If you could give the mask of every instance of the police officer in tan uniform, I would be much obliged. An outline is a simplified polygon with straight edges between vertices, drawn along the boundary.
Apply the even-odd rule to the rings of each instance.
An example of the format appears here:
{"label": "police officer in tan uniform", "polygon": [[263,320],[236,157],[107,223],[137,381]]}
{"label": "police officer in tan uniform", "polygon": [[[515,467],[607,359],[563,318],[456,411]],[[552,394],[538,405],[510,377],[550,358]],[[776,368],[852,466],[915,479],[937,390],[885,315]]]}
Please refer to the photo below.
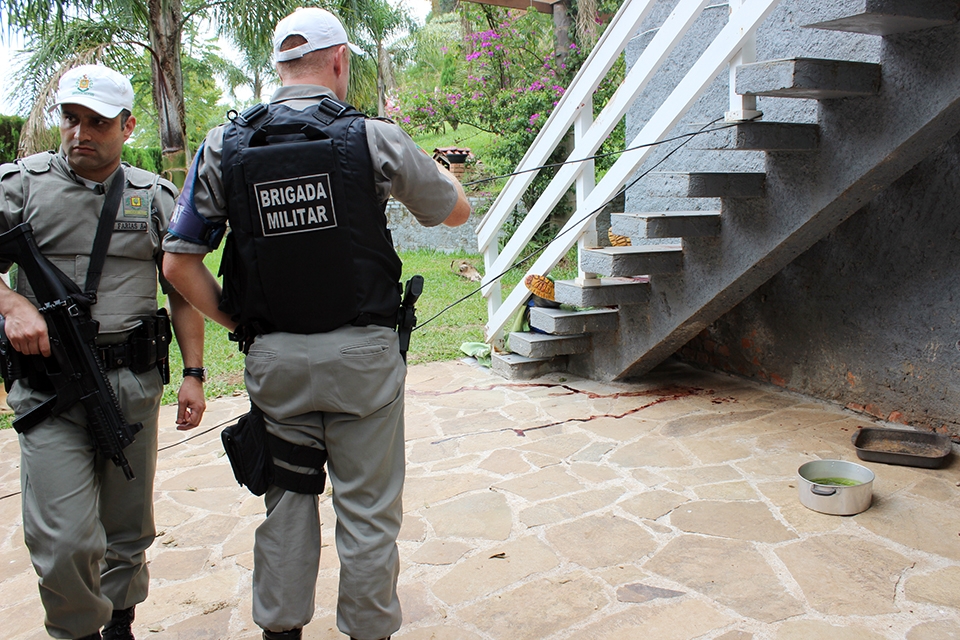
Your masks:
{"label": "police officer in tan uniform", "polygon": [[[266,518],[257,530],[254,549],[253,616],[267,640],[298,640],[312,615],[320,551],[318,496],[323,480],[307,489],[280,480],[280,469],[316,478],[325,458],[337,517],[336,546],[341,560],[337,627],[356,640],[386,639],[400,627],[401,613],[396,591],[399,563],[396,542],[401,522],[404,469],[403,394],[406,367],[399,350],[396,328],[401,266],[389,236],[384,210],[390,195],[403,202],[423,226],[465,223],[471,210],[459,182],[423,152],[394,123],[365,118],[346,103],[351,48],[341,22],[326,10],[301,8],[276,25],[273,50],[282,84],[269,105],[254,106],[229,124],[211,131],[189,174],[165,244],[164,273],[194,306],[244,339],[247,346],[245,380],[253,405],[262,411],[277,477],[265,494]],[[224,252],[224,291],[203,264],[203,255],[217,245],[228,220],[231,229]],[[278,452],[277,440],[320,455],[299,465]]]}
{"label": "police officer in tan uniform", "polygon": [[[123,145],[134,130],[132,85],[124,76],[104,66],[87,65],[71,69],[61,77],[56,102],[60,112],[60,152],[40,153],[0,167],[0,233],[26,221],[32,225],[40,251],[78,285],[83,287],[105,195],[115,179],[126,181],[91,314],[101,327],[96,342],[126,422],[144,424],[123,452],[137,477],[128,481],[121,470],[96,452],[86,428],[86,412],[79,403],[57,416],[47,418],[20,435],[22,502],[25,540],[37,573],[47,632],[54,638],[130,640],[135,606],[147,598],[148,580],[145,552],[154,539],[153,487],[157,455],[157,422],[163,383],[161,372],[155,366],[134,374],[129,363],[145,364],[131,339],[149,323],[159,325],[156,297],[161,244],[178,193],[172,183],[119,161]],[[9,341],[15,350],[27,356],[51,356],[48,330],[26,278],[18,276],[14,291],[0,283],[0,309]],[[168,290],[172,319],[188,373],[202,371],[203,319],[177,292]],[[192,428],[199,423],[205,407],[201,377],[185,376],[179,393],[178,428]],[[35,378],[14,381],[7,400],[19,417],[51,396],[51,389]]]}

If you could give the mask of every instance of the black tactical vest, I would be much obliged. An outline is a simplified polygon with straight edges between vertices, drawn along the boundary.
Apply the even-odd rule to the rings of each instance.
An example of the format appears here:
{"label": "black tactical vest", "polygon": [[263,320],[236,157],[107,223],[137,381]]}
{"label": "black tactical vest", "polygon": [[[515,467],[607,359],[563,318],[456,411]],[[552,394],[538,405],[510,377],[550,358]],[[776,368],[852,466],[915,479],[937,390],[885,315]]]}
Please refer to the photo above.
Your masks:
{"label": "black tactical vest", "polygon": [[257,105],[234,119],[225,129],[221,165],[230,225],[220,269],[224,289],[219,308],[256,334],[277,331],[305,334],[325,332],[350,323],[369,324],[364,318],[395,318],[400,302],[401,261],[394,250],[385,215],[385,204],[377,201],[372,163],[367,144],[364,115],[349,106],[325,97],[318,105],[301,111],[279,104]]}

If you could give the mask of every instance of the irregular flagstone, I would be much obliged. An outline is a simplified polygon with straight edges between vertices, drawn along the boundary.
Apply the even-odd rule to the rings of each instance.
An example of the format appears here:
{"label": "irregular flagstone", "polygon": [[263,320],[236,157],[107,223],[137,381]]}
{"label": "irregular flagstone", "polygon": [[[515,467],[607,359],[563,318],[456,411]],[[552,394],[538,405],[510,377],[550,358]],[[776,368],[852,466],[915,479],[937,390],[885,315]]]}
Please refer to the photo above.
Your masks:
{"label": "irregular flagstone", "polygon": [[577,640],[638,640],[642,639],[671,640],[688,640],[701,637],[710,632],[724,627],[732,622],[731,618],[717,609],[697,600],[684,598],[673,600],[659,600],[652,603],[633,606],[622,613],[609,616],[577,632]]}
{"label": "irregular flagstone", "polygon": [[533,451],[550,455],[565,459],[587,446],[591,441],[588,435],[581,433],[565,433],[535,440],[529,443],[519,446],[518,449],[522,451]]}
{"label": "irregular flagstone", "polygon": [[201,546],[206,547],[220,544],[232,531],[239,519],[234,517],[217,514],[211,514],[202,519],[188,523],[168,532],[160,541],[162,545],[170,547],[196,547]]}
{"label": "irregular flagstone", "polygon": [[908,490],[911,494],[939,502],[956,502],[958,497],[957,484],[955,480],[953,481],[947,479],[933,478],[924,478]]}
{"label": "irregular flagstone", "polygon": [[[407,459],[408,465],[414,465],[427,463],[456,457],[458,440],[442,440],[443,436],[439,436],[417,442],[407,446]],[[408,466],[408,476],[410,471]]]}
{"label": "irregular flagstone", "polygon": [[[448,435],[484,433],[517,427],[517,422],[492,409],[466,410],[461,408],[438,411],[437,418],[444,434]],[[480,405],[483,406],[496,407],[498,404]]]}
{"label": "irregular flagstone", "polygon": [[235,568],[221,568],[218,572],[206,574],[194,580],[172,582],[168,584],[151,585],[150,596],[145,602],[137,606],[136,615],[137,624],[153,628],[158,626],[164,629],[166,620],[178,619],[186,608],[197,608],[199,612],[219,610],[223,607],[236,608],[239,601],[238,589],[240,574]]}
{"label": "irregular flagstone", "polygon": [[746,617],[770,623],[804,613],[804,605],[788,593],[774,571],[751,543],[730,539],[682,535],[669,542],[644,564],[643,568],[695,590]]}
{"label": "irregular flagstone", "polygon": [[489,480],[482,476],[469,473],[462,473],[433,477],[415,478],[409,478],[405,480],[403,496],[404,509],[408,511],[417,510],[427,505],[438,503],[463,493],[489,487]]}
{"label": "irregular flagstone", "polygon": [[753,638],[753,634],[738,630],[734,630],[723,634],[717,637],[716,640],[750,640]]}
{"label": "irregular flagstone", "polygon": [[887,636],[872,631],[859,625],[839,626],[832,625],[826,622],[814,620],[792,620],[784,623],[777,632],[774,640],[884,640]]}
{"label": "irregular flagstone", "polygon": [[559,564],[557,557],[549,548],[537,539],[532,537],[526,537],[494,547],[489,547],[460,562],[433,584],[432,591],[439,598],[449,604],[457,604],[466,602],[507,586],[531,575],[549,570]]}
{"label": "irregular flagstone", "polygon": [[614,447],[613,443],[603,442],[594,442],[569,458],[575,462],[600,462],[605,454],[612,450]]}
{"label": "irregular flagstone", "polygon": [[487,470],[500,475],[515,475],[525,473],[531,470],[532,466],[526,461],[521,453],[513,449],[499,449],[492,452],[482,461],[477,465],[481,469]]}
{"label": "irregular flagstone", "polygon": [[565,559],[591,569],[626,563],[637,562],[656,549],[657,544],[653,536],[640,526],[624,518],[610,514],[587,516],[568,523],[553,526],[548,528],[545,534],[546,539],[552,546]]}
{"label": "irregular flagstone", "polygon": [[[3,551],[0,555],[0,586],[3,581],[33,569],[28,552],[22,544],[17,548]],[[0,600],[0,602],[5,602],[5,600]]]}
{"label": "irregular flagstone", "polygon": [[414,624],[420,621],[438,615],[435,605],[436,601],[430,593],[426,585],[419,583],[398,584],[397,591],[400,602],[404,624]]}
{"label": "irregular flagstone", "polygon": [[481,457],[477,454],[467,454],[453,457],[444,458],[437,461],[430,465],[430,472],[438,472],[447,471],[464,467],[472,467]]}
{"label": "irregular flagstone", "polygon": [[657,422],[645,420],[634,415],[621,418],[602,417],[580,424],[581,428],[594,433],[598,436],[620,442],[625,442],[635,439],[644,434],[650,433],[658,426]]}
{"label": "irregular flagstone", "polygon": [[402,636],[404,640],[483,640],[481,637],[472,632],[462,628],[456,628],[450,623],[445,623],[441,626],[425,627],[406,632]]}
{"label": "irregular flagstone", "polygon": [[167,549],[152,555],[149,564],[150,575],[152,579],[174,580],[183,580],[198,575],[212,553],[207,549],[183,550],[177,549]]}
{"label": "irregular flagstone", "polygon": [[687,502],[687,498],[677,493],[663,490],[653,490],[644,492],[637,496],[620,502],[619,506],[630,513],[644,519],[655,520],[672,511],[680,505]]}
{"label": "irregular flagstone", "polygon": [[624,602],[641,603],[656,599],[673,598],[684,595],[684,592],[669,589],[665,589],[639,583],[634,583],[621,586],[617,591],[617,597],[619,601]]}
{"label": "irregular flagstone", "polygon": [[603,509],[614,503],[622,494],[622,490],[618,488],[609,488],[592,491],[586,491],[547,502],[522,510],[519,515],[519,520],[529,527],[539,526],[573,518],[589,512]]}
{"label": "irregular flagstone", "polygon": [[589,482],[600,483],[621,477],[621,475],[615,470],[606,465],[580,462],[575,462],[570,464],[569,469],[575,475]]}
{"label": "irregular flagstone", "polygon": [[36,600],[39,607],[39,595],[38,578],[31,565],[30,571],[22,571],[15,575],[3,581],[0,585],[0,602],[4,602],[4,608],[10,604],[22,601],[29,601]]}
{"label": "irregular flagstone", "polygon": [[810,605],[820,612],[829,615],[876,615],[898,611],[894,600],[896,584],[903,572],[914,564],[912,561],[873,542],[851,536],[828,534],[792,543],[775,550],[803,591]]}
{"label": "irregular flagstone", "polygon": [[938,605],[960,608],[960,567],[951,566],[923,575],[912,576],[906,581],[904,592],[906,599],[916,602],[928,602]]}
{"label": "irregular flagstone", "polygon": [[516,589],[501,594],[496,598],[468,606],[458,612],[458,616],[496,638],[509,638],[513,640],[538,640],[565,629],[606,605],[608,601],[601,584],[581,572],[535,580]]}
{"label": "irregular flagstone", "polygon": [[229,470],[229,466],[225,461],[226,469],[221,469],[219,465],[207,465],[188,470],[177,474],[157,484],[157,489],[161,491],[182,491],[204,489],[219,487],[239,488],[233,474]]}
{"label": "irregular flagstone", "polygon": [[40,602],[39,595],[35,594],[30,601],[12,605],[6,605],[3,610],[4,616],[4,632],[9,638],[23,637],[29,640],[50,640],[48,634],[43,630],[44,612]]}
{"label": "irregular flagstone", "polygon": [[695,488],[694,491],[701,500],[747,501],[759,499],[758,493],[752,486],[745,482],[726,482],[718,484],[704,485]]}
{"label": "irregular flagstone", "polygon": [[244,498],[239,489],[229,488],[231,489],[199,489],[195,491],[169,491],[166,495],[177,503],[211,513],[231,514],[233,510]]}
{"label": "irregular flagstone", "polygon": [[423,540],[426,534],[426,524],[422,518],[416,515],[405,513],[402,522],[398,538],[401,541],[419,541]]}
{"label": "irregular flagstone", "polygon": [[696,466],[686,469],[676,469],[663,472],[668,478],[684,486],[693,487],[706,484],[711,484],[741,479],[740,472],[728,465],[714,465],[712,466]]}
{"label": "irregular flagstone", "polygon": [[473,493],[462,496],[450,502],[431,507],[423,512],[424,519],[433,527],[436,534],[441,537],[459,537],[504,540],[509,536],[512,525],[512,514],[505,497],[499,493],[491,491],[480,493]]}
{"label": "irregular flagstone", "polygon": [[222,557],[226,558],[241,554],[252,549],[254,545],[256,530],[262,522],[261,518],[257,520],[247,523],[237,528],[223,543],[221,553]]}
{"label": "irregular flagstone", "polygon": [[773,516],[766,505],[761,502],[735,502],[698,501],[686,503],[682,508],[675,509],[670,515],[671,524],[687,532],[732,538],[742,540],[752,540],[770,543],[782,542],[796,537]]}
{"label": "irregular flagstone", "polygon": [[740,423],[770,414],[769,410],[755,409],[757,410],[693,414],[672,420],[664,424],[659,431],[662,435],[670,437],[686,437],[695,436],[714,429]]}
{"label": "irregular flagstone", "polygon": [[[163,629],[162,636],[174,640],[191,640],[195,638],[211,638],[223,636],[225,630],[229,629],[232,612],[230,608],[219,608],[202,614],[198,616],[194,616]],[[137,613],[139,614],[139,607]]]}
{"label": "irregular flagstone", "polygon": [[945,532],[960,532],[960,508],[942,504],[931,504],[924,500],[903,494],[884,496],[875,489],[873,504],[868,510],[855,517],[860,525],[879,535],[909,547],[955,560],[960,560],[960,539],[955,535],[945,535]]}
{"label": "irregular flagstone", "polygon": [[766,481],[784,479],[788,478],[792,479],[797,477],[799,467],[803,464],[812,460],[819,459],[802,452],[794,451],[766,451],[761,454],[736,463],[736,467],[745,473],[750,477],[759,481]]}
{"label": "irregular flagstone", "polygon": [[953,621],[944,621],[936,621],[919,624],[911,628],[906,635],[906,640],[956,640],[960,639],[960,625]]}
{"label": "irregular flagstone", "polygon": [[746,458],[752,454],[753,450],[748,444],[726,438],[698,438],[685,440],[684,445],[704,464],[717,464]]}
{"label": "irregular flagstone", "polygon": [[772,503],[776,505],[780,514],[792,528],[801,533],[811,533],[832,531],[843,526],[844,518],[837,516],[820,513],[809,509],[799,502],[799,492],[796,479],[791,481],[768,482],[758,484],[758,488]]}
{"label": "irregular flagstone", "polygon": [[560,466],[551,466],[539,471],[517,478],[497,483],[494,488],[511,492],[530,501],[538,501],[572,493],[583,489],[584,485]]}
{"label": "irregular flagstone", "polygon": [[172,500],[166,498],[162,498],[154,502],[153,511],[153,516],[158,530],[168,527],[173,527],[187,521],[190,517],[190,512],[179,505]]}
{"label": "irregular flagstone", "polygon": [[693,461],[682,449],[676,440],[656,435],[647,435],[634,443],[622,446],[609,456],[609,462],[625,468],[648,467],[683,467],[691,465]]}
{"label": "irregular flagstone", "polygon": [[454,563],[458,560],[473,547],[464,543],[456,541],[431,540],[418,548],[416,552],[409,558],[414,562],[419,564],[440,565],[449,565]]}

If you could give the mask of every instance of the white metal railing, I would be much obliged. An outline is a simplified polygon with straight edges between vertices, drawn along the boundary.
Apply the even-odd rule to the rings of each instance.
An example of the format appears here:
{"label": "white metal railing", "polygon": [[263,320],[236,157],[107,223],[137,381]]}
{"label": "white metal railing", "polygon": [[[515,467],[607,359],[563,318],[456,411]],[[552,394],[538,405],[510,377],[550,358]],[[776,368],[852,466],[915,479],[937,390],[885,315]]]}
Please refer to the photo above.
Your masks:
{"label": "white metal railing", "polygon": [[[498,277],[519,259],[519,255],[572,184],[576,183],[576,211],[524,275],[548,273],[576,242],[582,249],[597,245],[595,219],[604,204],[615,195],[653,150],[651,144],[665,137],[724,67],[753,61],[755,31],[780,0],[731,0],[728,22],[627,147],[642,147],[621,155],[598,184],[594,184],[593,162],[576,162],[562,166],[500,252],[498,248],[498,234],[538,171],[573,125],[575,146],[566,159],[577,160],[594,154],[711,0],[681,0],[659,28],[604,109],[593,119],[592,96],[657,0],[626,0],[617,13],[518,166],[519,175],[511,177],[477,228],[479,249],[484,254],[485,272],[482,287],[488,305],[487,341],[497,340],[509,319],[525,302],[530,293],[520,284],[502,301]],[[733,93],[728,119],[748,119],[757,115],[755,102]],[[579,277],[583,284],[599,283],[594,274],[580,272]]]}

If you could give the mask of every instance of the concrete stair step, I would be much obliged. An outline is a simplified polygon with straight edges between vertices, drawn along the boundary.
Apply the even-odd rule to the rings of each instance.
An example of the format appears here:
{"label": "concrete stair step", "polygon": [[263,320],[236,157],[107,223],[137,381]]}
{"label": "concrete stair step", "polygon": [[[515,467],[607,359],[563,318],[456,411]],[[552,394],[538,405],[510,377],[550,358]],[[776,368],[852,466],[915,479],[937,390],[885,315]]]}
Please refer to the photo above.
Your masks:
{"label": "concrete stair step", "polygon": [[613,233],[634,238],[673,238],[718,236],[720,232],[720,211],[667,211],[661,212],[611,213],[611,228]]}
{"label": "concrete stair step", "polygon": [[616,331],[618,327],[618,311],[614,309],[595,309],[579,311],[572,311],[541,307],[531,307],[530,312],[530,325],[549,334],[560,336],[566,336],[589,333]]}
{"label": "concrete stair step", "polygon": [[771,122],[758,121],[739,123],[724,129],[703,134],[695,138],[688,144],[688,148],[703,151],[726,150],[757,151],[813,151],[819,147],[819,126],[815,124]]}
{"label": "concrete stair step", "polygon": [[520,355],[530,358],[546,358],[587,352],[591,347],[591,339],[589,335],[582,334],[566,336],[560,336],[531,332],[510,332],[509,337],[509,345],[511,350]]}
{"label": "concrete stair step", "polygon": [[648,194],[657,197],[691,197],[714,198],[748,198],[764,196],[765,174],[740,172],[729,173],[719,172],[652,172],[646,176]]}
{"label": "concrete stair step", "polygon": [[812,99],[819,100],[878,95],[881,76],[880,65],[871,63],[807,58],[796,58],[760,62],[739,66],[736,71],[736,93],[744,95]]}
{"label": "concrete stair step", "polygon": [[530,358],[514,353],[493,353],[491,359],[491,368],[497,375],[510,380],[527,380],[540,377],[549,373],[566,370],[568,360],[566,356],[550,358]]}
{"label": "concrete stair step", "polygon": [[555,299],[561,303],[579,307],[597,307],[639,305],[647,303],[649,299],[650,283],[646,276],[639,277],[603,277],[598,279],[599,285],[587,286],[581,284],[574,280],[561,280],[555,282]]}
{"label": "concrete stair step", "polygon": [[606,247],[584,250],[581,255],[581,269],[586,272],[615,276],[624,276],[647,275],[659,273],[676,273],[682,270],[683,264],[682,245],[643,245],[626,247]]}
{"label": "concrete stair step", "polygon": [[843,0],[832,3],[835,17],[821,22],[804,25],[804,27],[879,35],[884,36],[949,25],[957,21],[957,3],[948,1],[884,0]]}

